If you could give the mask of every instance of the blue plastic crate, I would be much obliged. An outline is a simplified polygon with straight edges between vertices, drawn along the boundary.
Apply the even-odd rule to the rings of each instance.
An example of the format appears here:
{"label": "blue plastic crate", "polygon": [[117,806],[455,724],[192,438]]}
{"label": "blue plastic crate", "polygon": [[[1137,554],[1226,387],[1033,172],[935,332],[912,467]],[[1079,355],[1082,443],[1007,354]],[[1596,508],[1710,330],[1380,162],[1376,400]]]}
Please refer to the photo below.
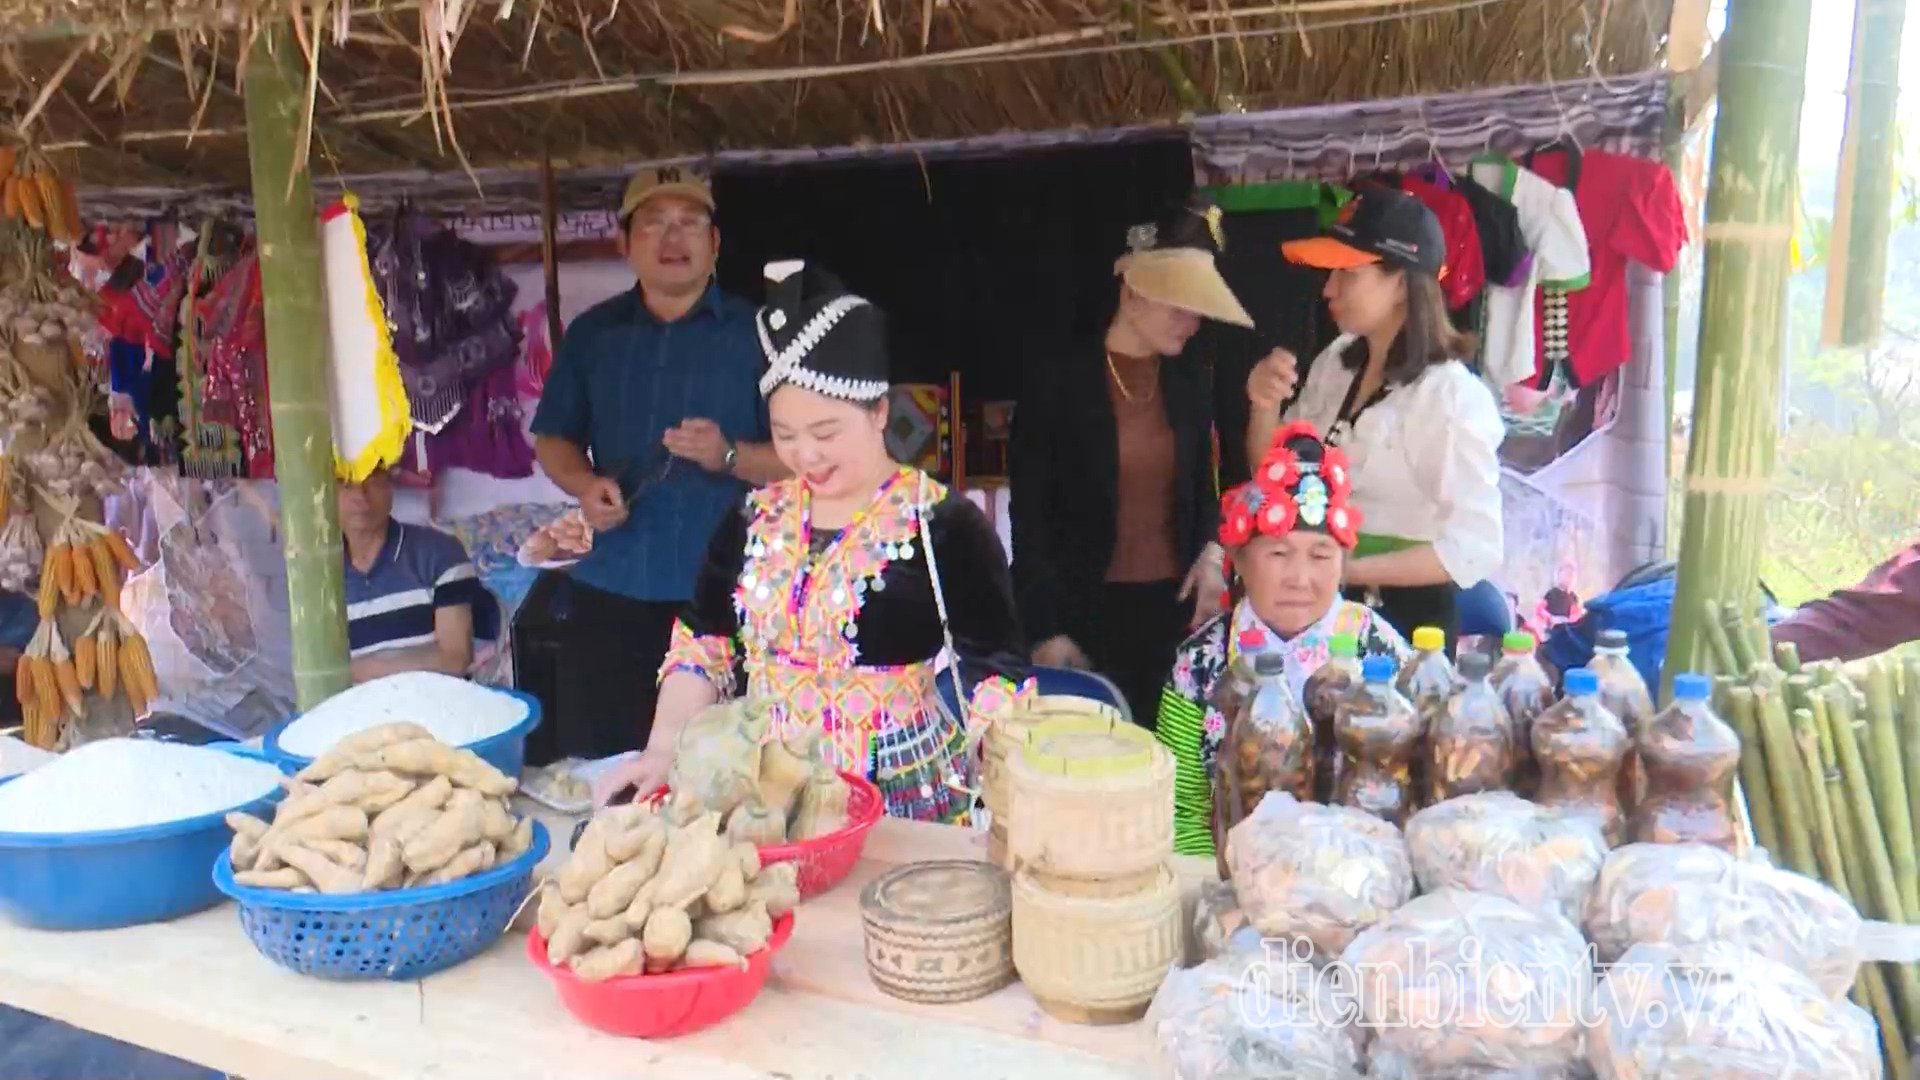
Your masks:
{"label": "blue plastic crate", "polygon": [[533,846],[516,859],[460,881],[430,887],[349,895],[329,895],[247,887],[235,882],[228,854],[219,855],[211,878],[219,890],[237,901],[241,925],[259,953],[298,974],[338,980],[390,979],[408,982],[460,964],[488,948],[504,933],[515,912],[531,890],[534,870],[549,851],[550,839],[543,825],[535,822]]}
{"label": "blue plastic crate", "polygon": [[[542,707],[538,698],[516,689],[489,687],[494,692],[509,695],[521,701],[529,709],[526,717],[511,728],[465,747],[509,777],[518,780],[525,763],[526,737],[542,723]],[[291,775],[312,764],[313,759],[290,753],[279,747],[279,735],[299,717],[295,716],[274,726],[263,739],[263,749],[268,758]]]}

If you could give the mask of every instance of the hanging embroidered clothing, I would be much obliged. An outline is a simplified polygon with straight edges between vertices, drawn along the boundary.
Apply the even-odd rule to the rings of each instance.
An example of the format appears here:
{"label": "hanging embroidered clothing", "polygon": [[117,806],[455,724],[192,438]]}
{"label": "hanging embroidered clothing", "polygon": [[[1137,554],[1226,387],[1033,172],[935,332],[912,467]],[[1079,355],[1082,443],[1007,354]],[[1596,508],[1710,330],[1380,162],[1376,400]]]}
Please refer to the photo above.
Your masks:
{"label": "hanging embroidered clothing", "polygon": [[1449,310],[1463,309],[1480,294],[1488,280],[1478,229],[1471,206],[1443,171],[1436,169],[1427,174],[1409,173],[1401,178],[1398,186],[1428,206],[1439,220],[1445,241],[1445,267],[1439,279]]}
{"label": "hanging embroidered clothing", "polygon": [[791,479],[754,491],[715,534],[689,606],[677,624],[661,675],[692,670],[711,680],[722,697],[747,695],[773,704],[776,738],[808,729],[823,732],[837,768],[869,774],[883,792],[890,816],[954,822],[967,814],[971,797],[948,782],[966,774],[964,721],[935,706],[936,663],[945,645],[927,548],[932,550],[963,685],[968,693],[990,674],[1023,674],[1009,578],[999,540],[978,507],[914,469],[902,467],[849,526],[831,534],[813,528],[805,482]]}
{"label": "hanging embroidered clothing", "polygon": [[1587,240],[1573,193],[1503,157],[1489,156],[1476,159],[1469,167],[1471,177],[1511,205],[1533,259],[1526,274],[1518,284],[1491,286],[1487,291],[1482,327],[1481,375],[1498,391],[1533,376],[1539,367],[1535,331],[1535,288],[1545,286],[1566,295],[1586,287],[1591,269]]}
{"label": "hanging embroidered clothing", "polygon": [[518,392],[518,373],[513,365],[499,367],[470,383],[462,409],[440,432],[431,434],[418,433],[407,441],[399,464],[402,470],[430,477],[447,468],[458,467],[505,479],[521,479],[533,475],[534,455],[524,433],[523,412]]}
{"label": "hanging embroidered clothing", "polygon": [[1573,192],[1587,240],[1591,260],[1590,284],[1576,293],[1544,288],[1540,294],[1539,362],[1534,373],[1535,386],[1544,390],[1551,382],[1555,360],[1562,352],[1569,379],[1577,386],[1586,386],[1623,366],[1632,356],[1627,290],[1627,263],[1632,260],[1661,273],[1671,272],[1688,237],[1685,213],[1670,170],[1660,162],[1617,154],[1556,145],[1531,152],[1523,163],[1545,179]]}
{"label": "hanging embroidered clothing", "polygon": [[[227,454],[238,453],[244,477],[269,480],[274,474],[271,424],[269,415],[264,305],[257,254],[250,239],[233,265],[197,301],[199,333],[194,354],[201,374],[201,415],[204,425],[226,429],[218,434]],[[213,449],[213,432],[209,431],[207,449]]]}
{"label": "hanging embroidered clothing", "polygon": [[465,240],[436,221],[403,205],[398,209],[381,236],[370,240],[371,261],[389,324],[393,346],[400,362],[416,431],[437,435],[465,407],[471,385],[501,366],[511,366],[519,356],[521,331],[510,310],[516,290],[484,249]]}
{"label": "hanging embroidered clothing", "polygon": [[1467,202],[1473,214],[1486,272],[1488,288],[1518,286],[1529,276],[1534,257],[1526,238],[1516,209],[1512,202],[1484,186],[1468,174],[1452,178],[1455,188]]}

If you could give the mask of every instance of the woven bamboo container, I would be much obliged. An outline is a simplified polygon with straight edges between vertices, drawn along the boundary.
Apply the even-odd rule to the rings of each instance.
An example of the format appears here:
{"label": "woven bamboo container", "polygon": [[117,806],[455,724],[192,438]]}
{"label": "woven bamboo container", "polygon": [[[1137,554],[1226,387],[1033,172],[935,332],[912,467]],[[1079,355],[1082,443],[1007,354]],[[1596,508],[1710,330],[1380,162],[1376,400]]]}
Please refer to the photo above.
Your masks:
{"label": "woven bamboo container", "polygon": [[972,1000],[995,991],[1013,980],[1010,883],[1007,874],[996,866],[969,860],[951,860],[910,864],[891,871],[870,883],[860,895],[868,971],[875,985],[890,996],[914,1002],[941,1004]]}
{"label": "woven bamboo container", "polygon": [[1048,890],[1028,871],[1017,872],[1012,884],[1013,960],[1019,975],[1042,1009],[1057,1019],[1076,1024],[1115,1024],[1132,1022],[1143,1016],[1170,967],[1183,962],[1182,903],[1172,871],[1162,866],[1147,890],[1121,897],[1099,898],[1064,896]]}
{"label": "woven bamboo container", "polygon": [[1030,731],[1026,745],[1008,760],[1008,773],[1017,811],[1007,826],[1008,853],[1016,868],[1051,877],[1093,882],[1138,879],[1164,864],[1173,847],[1174,767],[1171,756],[1145,729],[1117,720],[1074,718],[1043,723]]}
{"label": "woven bamboo container", "polygon": [[1120,714],[1111,706],[1089,699],[1065,695],[1041,696],[992,723],[982,746],[982,798],[989,815],[989,860],[1011,872],[1016,868],[1009,856],[1008,827],[1013,814],[1008,760],[1024,744],[1035,727],[1051,720],[1077,718],[1121,720]]}

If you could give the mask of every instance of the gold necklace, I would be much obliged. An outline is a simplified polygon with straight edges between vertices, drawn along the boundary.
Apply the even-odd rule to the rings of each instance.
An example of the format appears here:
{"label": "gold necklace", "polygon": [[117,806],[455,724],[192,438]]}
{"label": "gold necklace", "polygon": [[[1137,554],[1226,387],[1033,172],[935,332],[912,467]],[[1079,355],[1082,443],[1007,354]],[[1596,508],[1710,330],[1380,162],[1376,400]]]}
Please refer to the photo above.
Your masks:
{"label": "gold necklace", "polygon": [[[1118,372],[1112,353],[1109,349],[1105,354],[1107,365],[1116,387],[1126,402],[1134,403],[1135,399]],[[1142,399],[1142,403],[1151,402],[1157,394],[1157,383],[1154,388],[1155,393]]]}

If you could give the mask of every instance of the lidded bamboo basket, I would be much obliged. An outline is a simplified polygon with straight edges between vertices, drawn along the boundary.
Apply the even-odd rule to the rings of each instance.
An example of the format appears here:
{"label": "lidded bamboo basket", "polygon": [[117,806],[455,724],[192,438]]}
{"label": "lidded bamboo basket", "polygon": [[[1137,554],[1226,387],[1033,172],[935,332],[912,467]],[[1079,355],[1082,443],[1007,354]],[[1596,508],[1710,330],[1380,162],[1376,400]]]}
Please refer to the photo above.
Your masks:
{"label": "lidded bamboo basket", "polygon": [[1145,890],[1125,896],[1098,898],[1060,895],[1027,871],[1019,871],[1012,880],[1013,960],[1020,977],[1044,1011],[1062,1021],[1079,1024],[1120,1024],[1141,1018],[1171,967],[1183,962],[1182,902],[1174,874],[1163,865]]}
{"label": "lidded bamboo basket", "polygon": [[1119,711],[1102,702],[1070,695],[1045,695],[1036,698],[993,720],[982,746],[982,798],[989,817],[989,860],[1010,871],[1015,868],[1008,854],[1009,825],[1013,815],[1009,764],[1011,756],[1025,745],[1031,732],[1037,726],[1050,720],[1075,718],[1122,721]]}
{"label": "lidded bamboo basket", "polygon": [[1120,720],[1080,717],[1048,721],[1031,729],[1026,744],[1007,761],[1016,812],[1008,827],[1008,850],[1015,867],[1047,877],[1092,882],[1138,880],[1145,886],[1173,851],[1174,765],[1171,756],[1148,731]]}
{"label": "lidded bamboo basket", "polygon": [[945,860],[900,866],[873,881],[862,891],[861,904],[868,971],[875,985],[891,996],[909,1001],[938,1004],[968,1001],[992,993],[1013,979],[1010,881],[1001,868],[972,860]]}

